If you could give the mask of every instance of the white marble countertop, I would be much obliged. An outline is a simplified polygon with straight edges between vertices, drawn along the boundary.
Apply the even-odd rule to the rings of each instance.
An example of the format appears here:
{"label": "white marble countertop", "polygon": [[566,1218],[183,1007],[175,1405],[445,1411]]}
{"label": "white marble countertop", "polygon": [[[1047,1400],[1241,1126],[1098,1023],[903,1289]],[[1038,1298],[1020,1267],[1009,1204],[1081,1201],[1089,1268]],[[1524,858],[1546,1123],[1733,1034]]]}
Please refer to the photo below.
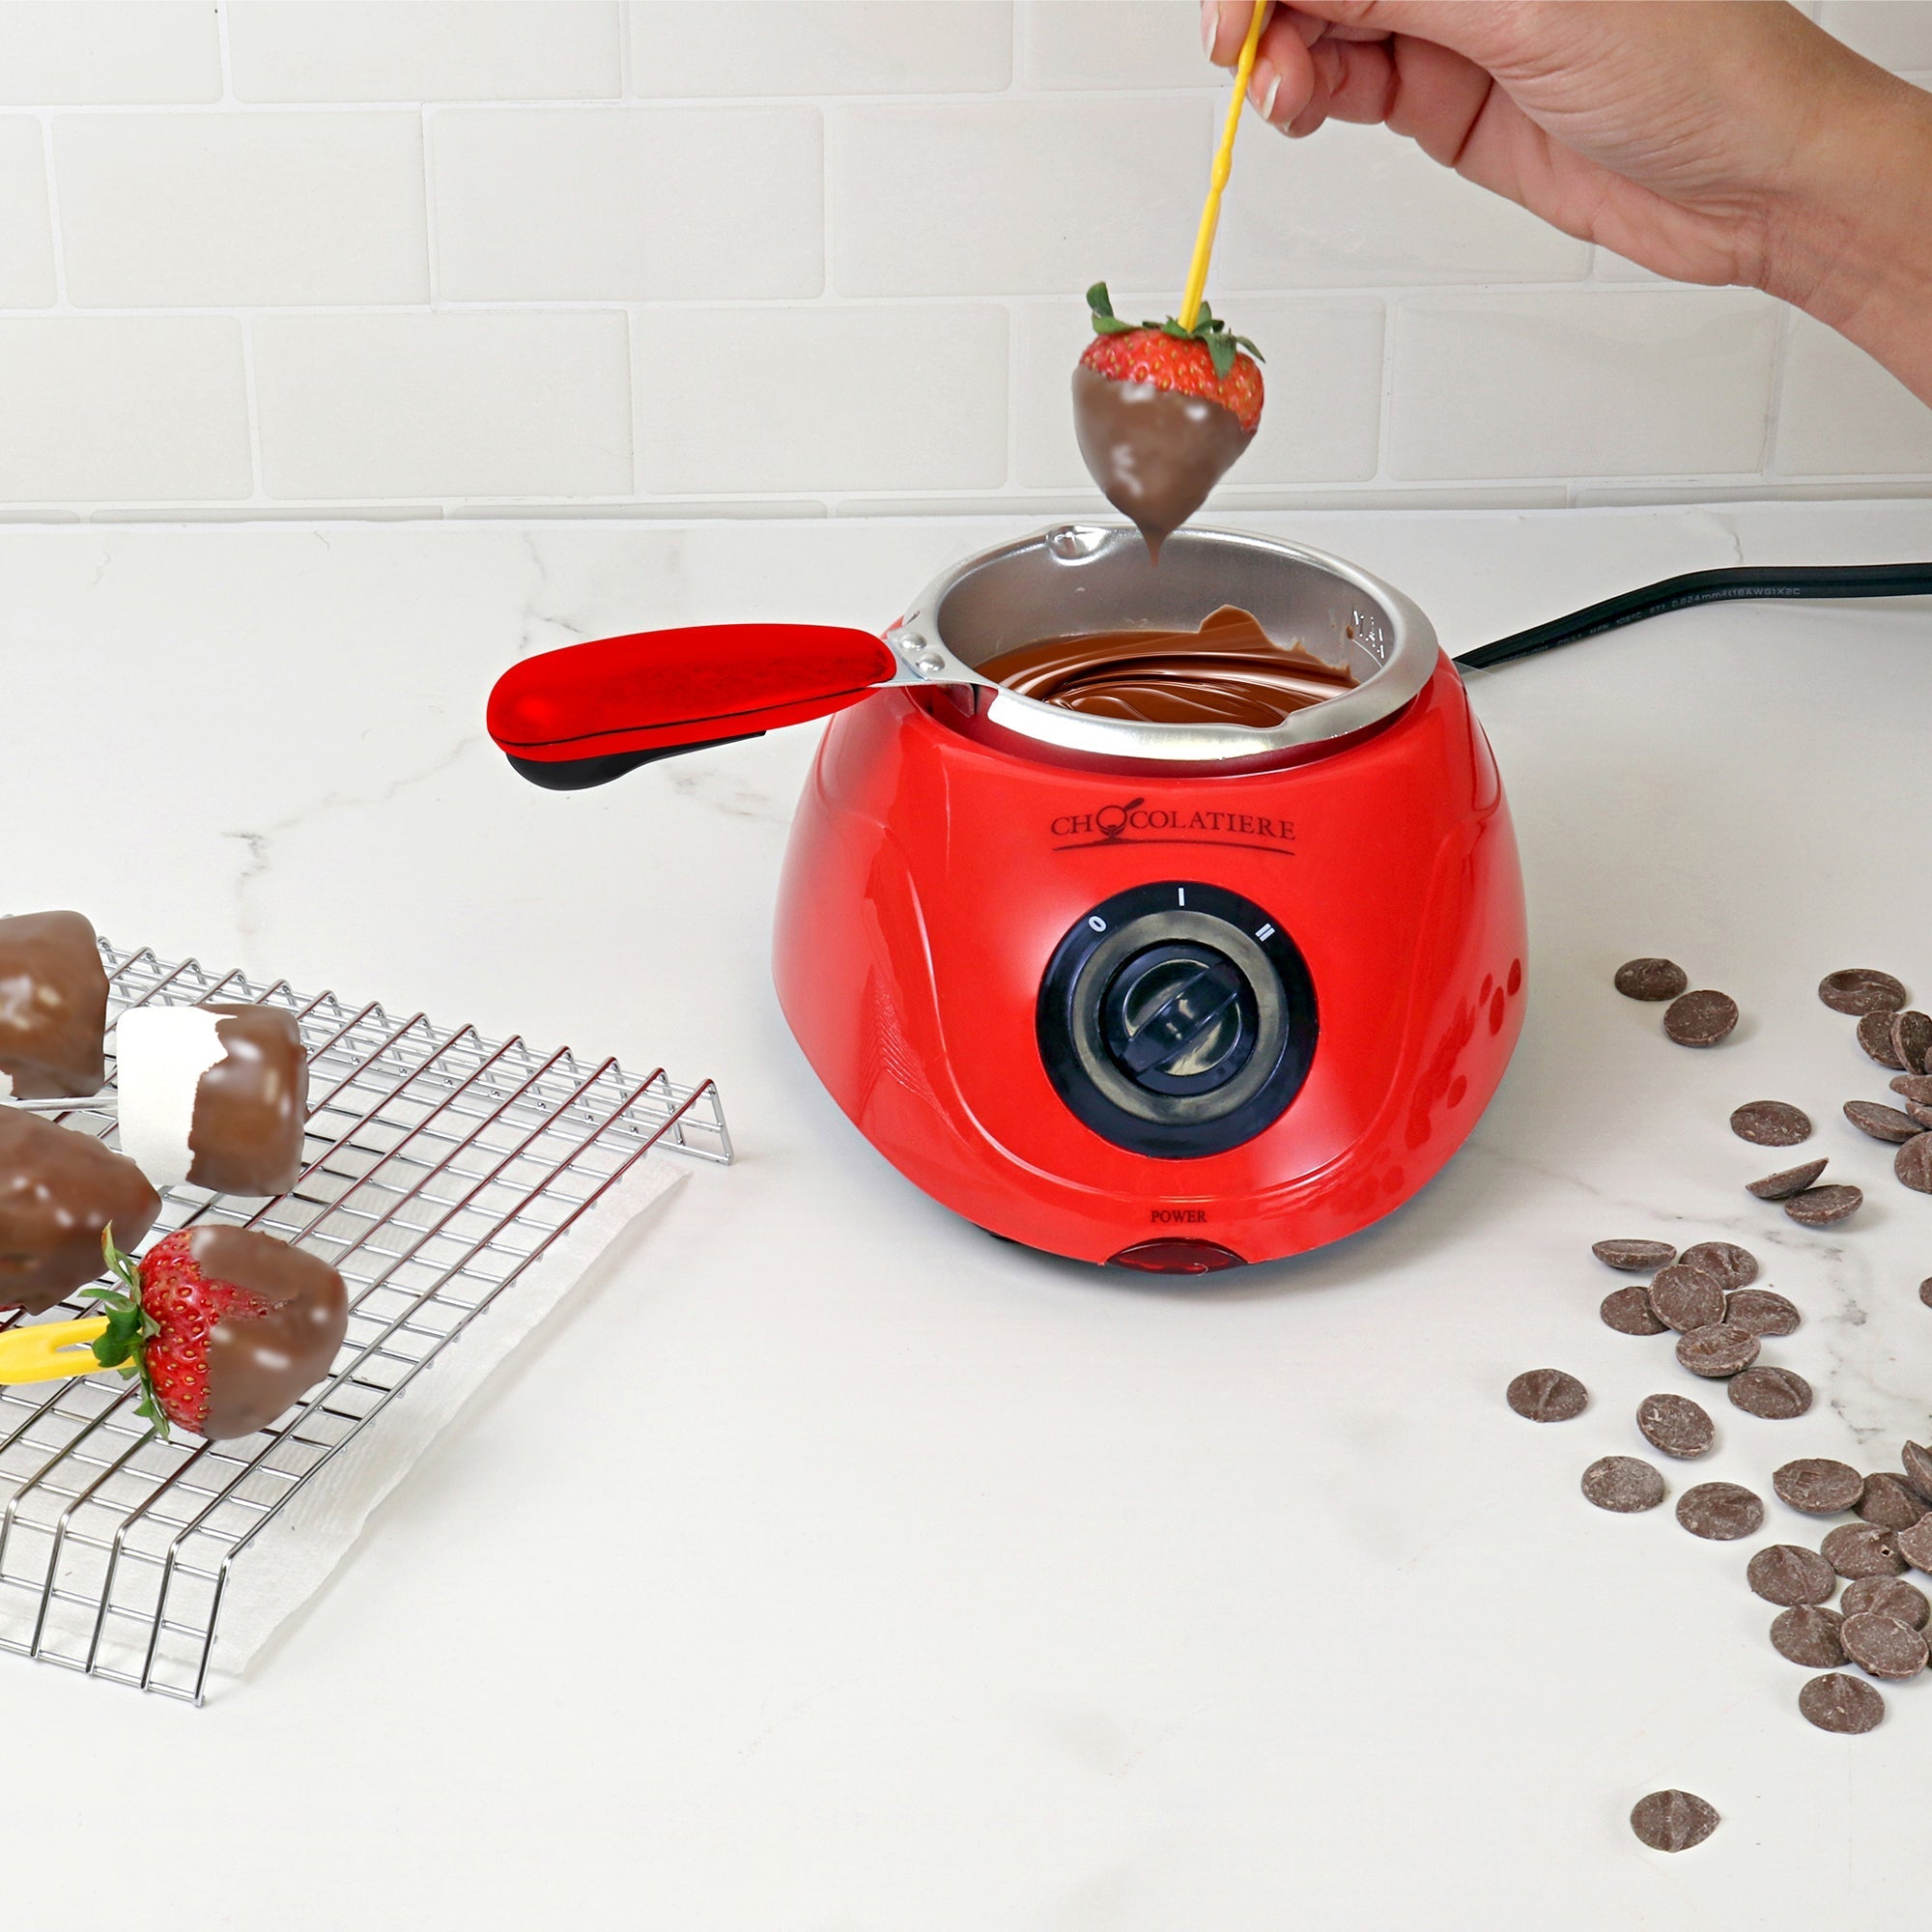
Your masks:
{"label": "white marble countertop", "polygon": [[[1775,1353],[1819,1386],[1804,1421],[1765,1424],[1718,1404],[1720,1449],[1669,1478],[1749,1482],[1799,1453],[1888,1462],[1932,1408],[1932,1200],[1903,1192],[1836,1109],[1885,1087],[1811,990],[1829,968],[1882,964],[1932,1001],[1932,620],[1924,605],[1746,605],[1686,612],[1475,680],[1525,850],[1534,935],[1528,1029],[1512,1073],[1470,1146],[1418,1201],[1352,1242],[1204,1290],[1141,1286],[1000,1245],[919,1197],[867,1150],[816,1087],[779,1018],[764,967],[773,887],[810,729],[680,760],[566,798],[516,781],[480,733],[486,687],[517,653],[625,628],[740,615],[882,622],[941,564],[1020,526],[963,521],[639,526],[579,524],[0,530],[10,906],[79,905],[112,936],[721,1079],[743,1156],[733,1171],[698,1171],[619,1273],[550,1323],[384,1508],[359,1550],[239,1688],[197,1712],[0,1656],[0,1719],[17,1793],[98,1820],[100,1851],[9,1867],[8,1914],[24,1926],[660,1926],[681,1932],[1099,1932],[1805,1926],[1890,1909],[1932,1800],[1932,1682],[1898,1687],[1878,1733],[1832,1739],[1805,1726],[1736,1546],[1583,1505],[1577,1476],[1600,1453],[1642,1450],[1630,1412],[1652,1388],[1690,1388],[1662,1344],[1610,1334],[1589,1242],[1609,1234],[1744,1239],[1808,1319]],[[1670,571],[1734,561],[1874,561],[1932,554],[1932,505],[1864,504],[1252,519],[1352,556],[1415,595],[1454,650]],[[1769,1157],[1725,1131],[1734,1103],[1769,1095],[1806,1106],[1837,1174],[1871,1189],[1858,1220],[1811,1235],[1740,1191]],[[1688,1054],[1607,984],[1618,960],[1656,951],[1739,997],[1747,1018],[1723,1048]],[[1624,1823],[1635,1796],[1673,1783],[1703,1793],[1726,1817],[1708,1845],[1674,1860],[1642,1851]],[[1547,1364],[1580,1374],[1596,1400],[1580,1421],[1536,1429],[1502,1405],[1511,1375]],[[1774,1502],[1763,1540],[1817,1529]]]}

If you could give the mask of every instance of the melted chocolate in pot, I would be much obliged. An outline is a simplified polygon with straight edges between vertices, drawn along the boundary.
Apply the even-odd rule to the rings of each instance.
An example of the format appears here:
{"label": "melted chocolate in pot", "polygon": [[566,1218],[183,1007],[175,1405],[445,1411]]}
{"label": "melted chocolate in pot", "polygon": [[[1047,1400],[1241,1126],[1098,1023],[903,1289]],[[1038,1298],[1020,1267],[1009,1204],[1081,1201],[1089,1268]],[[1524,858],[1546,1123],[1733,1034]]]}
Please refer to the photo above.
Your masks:
{"label": "melted chocolate in pot", "polygon": [[1275,644],[1249,612],[1225,606],[1206,618],[1197,632],[1137,630],[1051,639],[1001,653],[978,667],[981,674],[1025,696],[1093,716],[1158,724],[1233,724],[1271,730],[1293,713],[1352,690],[1356,681],[1348,667],[1331,665],[1297,647]]}
{"label": "melted chocolate in pot", "polygon": [[1081,365],[1074,368],[1072,388],[1076,436],[1086,467],[1108,500],[1138,526],[1156,561],[1162,541],[1200,507],[1214,485],[1253,440],[1232,412],[1215,403],[1139,383],[1121,383]]}

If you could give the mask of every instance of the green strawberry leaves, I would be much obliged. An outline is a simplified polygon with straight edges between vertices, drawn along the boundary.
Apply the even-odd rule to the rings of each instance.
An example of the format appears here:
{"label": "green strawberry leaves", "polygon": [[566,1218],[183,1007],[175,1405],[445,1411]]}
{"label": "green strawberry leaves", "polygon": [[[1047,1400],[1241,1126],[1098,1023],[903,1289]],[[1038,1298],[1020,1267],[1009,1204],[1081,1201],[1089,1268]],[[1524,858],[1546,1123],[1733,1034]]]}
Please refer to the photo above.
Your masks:
{"label": "green strawberry leaves", "polygon": [[79,1291],[79,1297],[94,1300],[106,1320],[106,1331],[91,1345],[94,1357],[102,1368],[116,1368],[124,1378],[140,1381],[141,1397],[135,1412],[152,1424],[157,1436],[167,1439],[171,1425],[158,1406],[146,1361],[147,1341],[159,1331],[159,1324],[142,1306],[138,1269],[135,1262],[113,1242],[111,1227],[103,1231],[102,1248],[106,1268],[123,1286],[93,1285]]}
{"label": "green strawberry leaves", "polygon": [[1175,339],[1199,341],[1208,349],[1217,379],[1224,382],[1233,370],[1238,352],[1244,349],[1259,361],[1265,359],[1251,338],[1231,333],[1225,322],[1213,316],[1208,302],[1202,301],[1195,327],[1186,329],[1172,316],[1163,321],[1147,320],[1137,325],[1116,317],[1105,281],[1094,283],[1086,294],[1095,334],[1130,333],[1136,328],[1155,328]]}

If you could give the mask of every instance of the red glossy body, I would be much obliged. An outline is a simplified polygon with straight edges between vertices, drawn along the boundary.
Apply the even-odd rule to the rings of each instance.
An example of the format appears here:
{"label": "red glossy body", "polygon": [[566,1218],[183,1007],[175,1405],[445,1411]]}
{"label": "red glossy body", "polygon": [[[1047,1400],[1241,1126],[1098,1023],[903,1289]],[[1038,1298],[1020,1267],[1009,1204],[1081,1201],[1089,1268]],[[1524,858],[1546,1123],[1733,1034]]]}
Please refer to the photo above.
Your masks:
{"label": "red glossy body", "polygon": [[[1418,1191],[1460,1146],[1499,1082],[1521,1026],[1525,932],[1519,861],[1495,765],[1448,661],[1402,713],[1366,735],[1274,769],[1229,774],[1188,766],[1123,777],[1117,766],[1032,756],[1020,741],[962,728],[948,697],[895,688],[849,708],[829,726],[794,824],[778,912],[775,973],[786,1019],[828,1090],[867,1139],[919,1187],[977,1224],[1032,1246],[1096,1263],[1167,1236],[1217,1245],[1251,1263],[1302,1252],[1362,1229]],[[1207,882],[1240,894],[1264,907],[1302,950],[1317,988],[1320,1037],[1306,1083],[1279,1120],[1242,1146],[1206,1157],[1167,1160],[1122,1151],[1080,1123],[1049,1082],[1035,1037],[1036,999],[1048,958],[1076,919],[1122,889],[1167,880]]]}

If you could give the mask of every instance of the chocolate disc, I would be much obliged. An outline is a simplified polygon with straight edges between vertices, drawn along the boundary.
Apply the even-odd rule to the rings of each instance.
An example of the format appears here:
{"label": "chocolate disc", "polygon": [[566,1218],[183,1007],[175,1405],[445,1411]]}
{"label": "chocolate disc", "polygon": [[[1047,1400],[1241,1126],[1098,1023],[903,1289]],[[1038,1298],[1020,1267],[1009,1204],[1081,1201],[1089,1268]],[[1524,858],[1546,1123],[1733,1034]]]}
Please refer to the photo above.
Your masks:
{"label": "chocolate disc", "polygon": [[1608,1266],[1624,1271],[1653,1271],[1668,1264],[1676,1259],[1676,1249],[1665,1242],[1641,1239],[1605,1239],[1593,1244],[1592,1253]]}
{"label": "chocolate disc", "polygon": [[1914,1100],[1906,1100],[1903,1110],[1921,1130],[1932,1129],[1932,1106]]}
{"label": "chocolate disc", "polygon": [[1728,1119],[1732,1131],[1747,1142],[1769,1147],[1784,1147],[1798,1144],[1808,1138],[1812,1131],[1812,1122],[1800,1108],[1780,1101],[1765,1100],[1747,1103],[1734,1110]]}
{"label": "chocolate disc", "polygon": [[1745,1370],[1727,1383],[1729,1397],[1734,1406],[1746,1412],[1765,1419],[1789,1420],[1804,1414],[1812,1405],[1813,1395],[1810,1383],[1792,1370],[1759,1364]]}
{"label": "chocolate disc", "polygon": [[1790,1169],[1781,1170],[1747,1184],[1747,1191],[1760,1199],[1771,1201],[1781,1201],[1804,1191],[1813,1185],[1829,1164],[1827,1158],[1820,1158]]}
{"label": "chocolate disc", "polygon": [[1918,1293],[1921,1303],[1932,1308],[1932,1277],[1929,1277],[1920,1282]]}
{"label": "chocolate disc", "polygon": [[1897,1538],[1912,1532],[1896,1532],[1861,1522],[1836,1527],[1822,1540],[1822,1553],[1841,1577],[1850,1579],[1901,1573],[1907,1565],[1897,1550]]}
{"label": "chocolate disc", "polygon": [[1725,1297],[1722,1285],[1715,1276],[1681,1262],[1660,1271],[1649,1289],[1650,1305],[1665,1325],[1681,1333],[1721,1322],[1724,1315]]}
{"label": "chocolate disc", "polygon": [[1702,989],[1682,994],[1666,1009],[1662,1024],[1666,1036],[1680,1045],[1705,1048],[1717,1044],[1734,1031],[1740,1016],[1735,1001],[1720,991]]}
{"label": "chocolate disc", "polygon": [[1820,983],[1818,993],[1822,1002],[1838,1012],[1855,1015],[1895,1011],[1905,1005],[1908,991],[1893,976],[1875,969],[1855,968],[1836,971],[1827,976]]}
{"label": "chocolate disc", "polygon": [[1831,1566],[1818,1552],[1794,1545],[1771,1545],[1754,1553],[1747,1567],[1747,1582],[1754,1593],[1776,1605],[1791,1606],[1824,1604],[1835,1591],[1838,1580]]}
{"label": "chocolate disc", "polygon": [[1879,1065],[1896,1071],[1908,1070],[1903,1067],[1892,1043],[1891,1017],[1889,1012],[1872,1012],[1860,1019],[1856,1032],[1858,1043],[1867,1057]]}
{"label": "chocolate disc", "polygon": [[1927,1639],[1919,1631],[1899,1620],[1878,1612],[1869,1611],[1845,1615],[1839,1637],[1848,1657],[1871,1675],[1886,1680],[1905,1680],[1925,1668],[1928,1657]]}
{"label": "chocolate disc", "polygon": [[1693,1487],[1681,1497],[1675,1510],[1679,1523],[1692,1534],[1704,1539],[1730,1541],[1753,1535],[1762,1526],[1764,1512],[1762,1501],[1749,1490],[1729,1482],[1710,1482]]}
{"label": "chocolate disc", "polygon": [[1799,1707],[1802,1715],[1817,1728],[1835,1733],[1860,1734],[1873,1730],[1884,1718],[1885,1706],[1881,1694],[1868,1684],[1838,1672],[1811,1679],[1800,1692]]}
{"label": "chocolate disc", "polygon": [[1657,1507],[1665,1497],[1666,1486],[1662,1475],[1652,1465],[1638,1459],[1621,1456],[1609,1456],[1598,1460],[1584,1471],[1580,1486],[1585,1498],[1597,1507],[1616,1513],[1637,1513]]}
{"label": "chocolate disc", "polygon": [[1659,1318],[1651,1305],[1647,1290],[1636,1285],[1612,1291],[1600,1304],[1600,1316],[1605,1323],[1621,1333],[1635,1335],[1652,1335],[1665,1332],[1665,1325]]}
{"label": "chocolate disc", "polygon": [[1834,1515],[1853,1509],[1861,1498],[1865,1478],[1849,1464],[1832,1459],[1808,1458],[1788,1462],[1773,1473],[1773,1488],[1778,1498],[1793,1508],[1809,1515]]}
{"label": "chocolate disc", "polygon": [[1833,1225],[1846,1219],[1861,1206],[1863,1198],[1861,1188],[1848,1184],[1831,1184],[1810,1188],[1786,1200],[1783,1205],[1788,1217],[1802,1225],[1816,1227]]}
{"label": "chocolate disc", "polygon": [[1923,1104],[1932,1103],[1932,1075],[1900,1073],[1888,1083],[1891,1091],[1910,1102]]}
{"label": "chocolate disc", "polygon": [[1613,982],[1617,991],[1630,999],[1650,1002],[1673,1000],[1687,990],[1689,983],[1688,974],[1674,962],[1664,958],[1644,957],[1630,960],[1617,970]]}
{"label": "chocolate disc", "polygon": [[1869,1474],[1856,1513],[1864,1520],[1884,1528],[1901,1530],[1909,1528],[1926,1515],[1929,1507],[1904,1476],[1889,1472]]}
{"label": "chocolate disc", "polygon": [[1890,1533],[1897,1553],[1916,1570],[1932,1573],[1932,1514],[1907,1528]]}
{"label": "chocolate disc", "polygon": [[1857,1579],[1847,1584],[1841,1603],[1845,1616],[1870,1612],[1891,1617],[1915,1630],[1923,1630],[1932,1612],[1932,1605],[1920,1591],[1898,1577],[1879,1576]]}
{"label": "chocolate disc", "polygon": [[1801,1318],[1797,1307],[1782,1295],[1771,1290],[1746,1288],[1727,1296],[1723,1321],[1765,1339],[1788,1336],[1800,1325]]}
{"label": "chocolate disc", "polygon": [[1908,1440],[1902,1447],[1901,1460],[1906,1478],[1921,1498],[1932,1504],[1932,1450]]}
{"label": "chocolate disc", "polygon": [[1789,1661],[1814,1670],[1832,1670],[1846,1661],[1839,1634],[1842,1619],[1838,1611],[1819,1606],[1806,1605],[1784,1610],[1771,1625],[1771,1639],[1775,1648]]}
{"label": "chocolate disc", "polygon": [[1893,1057],[1904,1073],[1921,1075],[1927,1072],[1927,1053],[1932,1050],[1932,1017],[1918,1010],[1906,1010],[1893,1014],[1890,1024],[1890,1041]]}
{"label": "chocolate disc", "polygon": [[1691,1459],[1708,1453],[1715,1444],[1715,1426],[1708,1412],[1696,1402],[1679,1395],[1664,1393],[1647,1396],[1637,1407],[1636,1420],[1640,1432],[1655,1449],[1678,1459]]}
{"label": "chocolate disc", "polygon": [[1723,1241],[1708,1241],[1695,1244],[1682,1252],[1678,1258],[1679,1264],[1696,1268],[1714,1277],[1726,1292],[1741,1289],[1757,1279],[1760,1269],[1756,1257],[1739,1245]]}
{"label": "chocolate disc", "polygon": [[1630,1816],[1631,1828],[1639,1840],[1651,1849],[1675,1854],[1693,1847],[1709,1837],[1720,1822],[1719,1815],[1704,1799],[1679,1789],[1653,1792],[1638,1800]]}
{"label": "chocolate disc", "polygon": [[1506,1392],[1507,1405],[1519,1415],[1536,1422],[1565,1421],[1581,1414],[1589,1402],[1586,1389],[1577,1378],[1556,1369],[1525,1371],[1511,1381]]}
{"label": "chocolate disc", "polygon": [[1844,1103],[1842,1112],[1849,1122],[1870,1138],[1901,1145],[1925,1129],[1904,1112],[1879,1103],[1855,1100]]}
{"label": "chocolate disc", "polygon": [[1753,1364],[1761,1349],[1758,1338],[1744,1329],[1719,1321],[1682,1334],[1675,1350],[1680,1364],[1692,1373],[1711,1378],[1727,1378]]}
{"label": "chocolate disc", "polygon": [[1901,1145],[1894,1160],[1894,1174],[1902,1183],[1916,1191],[1932,1193],[1932,1132],[1925,1132]]}

